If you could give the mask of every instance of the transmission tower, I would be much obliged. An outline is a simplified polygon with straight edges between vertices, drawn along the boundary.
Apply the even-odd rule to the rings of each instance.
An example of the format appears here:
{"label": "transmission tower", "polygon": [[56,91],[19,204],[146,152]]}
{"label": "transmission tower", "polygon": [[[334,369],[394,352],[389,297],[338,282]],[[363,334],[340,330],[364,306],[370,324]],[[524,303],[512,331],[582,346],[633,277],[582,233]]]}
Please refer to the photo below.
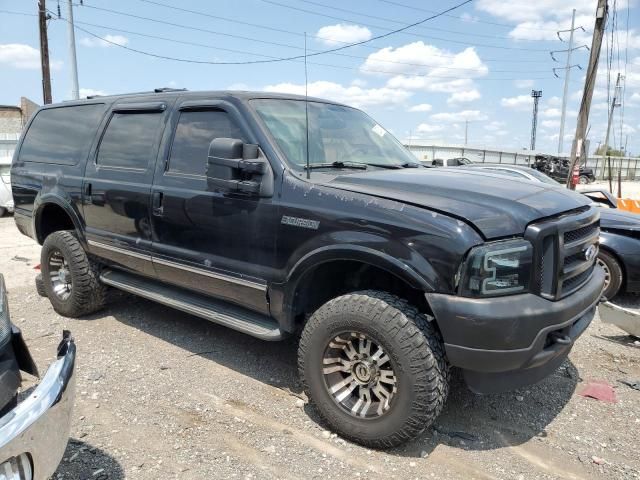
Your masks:
{"label": "transmission tower", "polygon": [[531,96],[533,99],[533,111],[532,120],[531,139],[531,143],[530,150],[535,150],[536,138],[537,122],[538,108],[539,98],[542,97],[542,90],[531,90]]}

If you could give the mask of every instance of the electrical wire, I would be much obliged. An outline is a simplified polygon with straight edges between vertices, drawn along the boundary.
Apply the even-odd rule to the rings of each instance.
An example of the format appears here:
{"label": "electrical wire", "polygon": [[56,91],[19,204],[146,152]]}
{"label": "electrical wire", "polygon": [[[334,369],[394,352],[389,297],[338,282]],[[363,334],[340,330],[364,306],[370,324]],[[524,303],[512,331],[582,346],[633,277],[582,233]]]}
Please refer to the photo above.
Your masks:
{"label": "electrical wire", "polygon": [[[519,47],[511,47],[499,45],[483,44],[476,43],[472,44],[468,42],[459,41],[446,38],[432,36],[428,36],[405,31],[412,27],[417,26],[417,24],[412,24],[400,30],[407,35],[416,37],[442,41],[469,46],[473,46],[506,50],[514,50],[536,52],[543,52],[547,53],[549,49],[538,49]],[[281,3],[274,0],[259,0],[265,3],[278,6],[292,10],[323,17],[343,22],[357,23],[364,26],[380,30],[389,30],[380,26],[361,22],[351,19],[317,12],[310,10]],[[471,0],[463,4],[470,3]]]}
{"label": "electrical wire", "polygon": [[[74,20],[74,28],[99,40],[118,47],[137,53],[144,55],[162,59],[186,63],[224,65],[246,65],[258,63],[270,63],[269,60],[260,61],[236,62],[215,62],[192,59],[188,59],[163,55],[132,48],[121,44],[100,36],[84,28],[78,26]],[[457,80],[469,77],[451,76],[441,76],[433,75],[428,73],[422,74],[359,68],[316,62],[307,62],[311,65],[313,65],[345,70],[354,70],[367,73],[377,73],[397,76],[418,77],[438,79]],[[491,81],[504,81],[517,80],[517,78],[474,78],[474,80]],[[304,55],[302,59],[295,57],[285,60],[299,63],[304,60]],[[263,56],[265,55],[235,50],[230,50],[236,53],[245,53]],[[68,19],[61,16],[59,19],[69,23]],[[276,56],[273,60],[280,61],[285,61]],[[157,39],[165,39],[164,37],[152,36]],[[540,77],[534,79],[545,79],[549,77]]]}
{"label": "electrical wire", "polygon": [[[148,34],[141,33],[116,27],[86,22],[76,20],[74,23],[87,26],[105,29],[112,31],[161,40],[181,44],[232,52],[275,59],[279,57],[241,50],[225,48],[193,42],[179,40],[171,38]],[[381,59],[375,59],[376,62],[410,66],[413,67],[420,67],[451,70],[458,70],[476,72],[483,72],[487,69],[480,68],[443,66],[423,63],[404,62]],[[540,70],[528,70],[524,71],[514,70],[493,70],[492,68],[491,73],[520,73],[524,74],[537,73],[547,73],[548,69]],[[368,60],[369,57],[340,53],[333,53],[336,55],[344,57],[364,60]],[[287,45],[291,48],[299,49],[300,48],[292,45]]]}

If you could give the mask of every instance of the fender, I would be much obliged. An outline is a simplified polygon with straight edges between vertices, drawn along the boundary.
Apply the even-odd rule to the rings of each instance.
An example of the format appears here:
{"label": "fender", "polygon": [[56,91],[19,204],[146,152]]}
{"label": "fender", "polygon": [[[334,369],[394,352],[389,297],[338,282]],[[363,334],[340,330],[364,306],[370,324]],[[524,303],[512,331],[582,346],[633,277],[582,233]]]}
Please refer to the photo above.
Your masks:
{"label": "fender", "polygon": [[80,215],[68,194],[57,188],[54,190],[38,194],[34,202],[32,222],[32,229],[39,244],[43,243],[44,239],[42,239],[41,234],[38,227],[40,223],[42,211],[47,204],[54,204],[62,208],[70,217],[78,235],[78,239],[85,249],[87,246],[84,231],[83,222]]}
{"label": "fender", "polygon": [[438,281],[437,274],[426,260],[422,259],[427,271],[420,273],[403,261],[388,254],[368,247],[351,244],[336,244],[321,247],[309,252],[299,259],[291,269],[284,283],[270,285],[269,292],[272,316],[278,320],[282,328],[287,331],[293,331],[295,322],[293,315],[293,309],[295,294],[300,282],[310,270],[322,264],[341,260],[358,261],[384,270],[407,282],[413,288],[427,292],[435,292]]}

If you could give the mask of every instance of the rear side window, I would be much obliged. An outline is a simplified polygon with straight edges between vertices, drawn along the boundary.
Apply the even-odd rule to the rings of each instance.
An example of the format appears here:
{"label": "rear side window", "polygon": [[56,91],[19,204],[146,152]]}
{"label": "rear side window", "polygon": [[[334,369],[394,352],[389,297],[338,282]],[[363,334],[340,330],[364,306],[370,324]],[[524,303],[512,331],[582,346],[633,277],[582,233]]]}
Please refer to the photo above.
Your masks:
{"label": "rear side window", "polygon": [[156,158],[157,148],[157,142],[163,114],[155,113],[114,113],[102,138],[97,157],[97,164],[102,166],[126,168],[143,170],[147,168],[151,160]]}
{"label": "rear side window", "polygon": [[239,127],[227,112],[220,110],[209,110],[205,111],[187,111],[181,112],[176,129],[171,151],[169,163],[169,171],[179,173],[205,176],[208,151],[210,142],[216,138],[231,138],[240,139],[246,142],[245,137]]}
{"label": "rear side window", "polygon": [[39,111],[30,126],[25,136],[19,155],[21,161],[30,162],[74,165],[87,158],[96,130],[105,110],[105,104],[92,104],[46,109]]}

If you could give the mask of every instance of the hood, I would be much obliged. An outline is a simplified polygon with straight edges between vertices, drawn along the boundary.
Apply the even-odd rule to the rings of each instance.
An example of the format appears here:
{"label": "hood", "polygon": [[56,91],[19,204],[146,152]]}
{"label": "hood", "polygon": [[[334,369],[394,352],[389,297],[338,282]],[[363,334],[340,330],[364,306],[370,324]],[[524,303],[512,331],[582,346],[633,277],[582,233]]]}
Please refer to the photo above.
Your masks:
{"label": "hood", "polygon": [[603,230],[611,229],[622,230],[640,231],[640,214],[625,211],[617,209],[605,208],[600,208],[600,225]]}
{"label": "hood", "polygon": [[563,188],[542,183],[513,179],[483,171],[475,171],[456,169],[424,169],[383,170],[341,175],[328,182],[329,186],[399,201],[451,215],[471,223],[488,239],[523,234],[528,224],[539,219],[589,205],[591,201],[584,196]]}

